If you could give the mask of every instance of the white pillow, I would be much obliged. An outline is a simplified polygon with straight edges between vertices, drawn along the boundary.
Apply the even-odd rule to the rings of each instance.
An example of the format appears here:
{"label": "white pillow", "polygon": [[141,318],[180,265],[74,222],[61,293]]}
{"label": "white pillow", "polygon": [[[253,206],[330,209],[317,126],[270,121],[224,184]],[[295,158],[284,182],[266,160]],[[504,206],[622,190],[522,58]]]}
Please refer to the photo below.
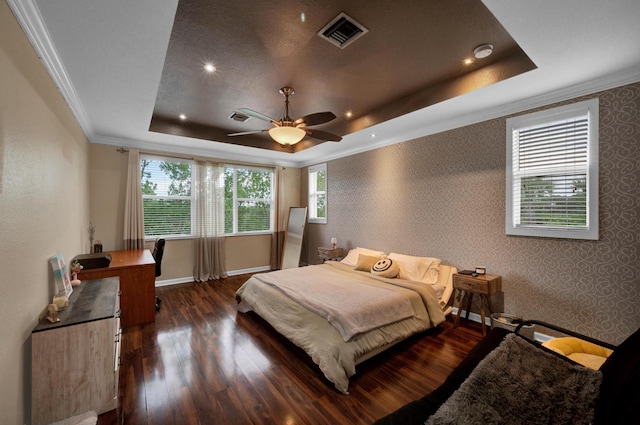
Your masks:
{"label": "white pillow", "polygon": [[426,283],[429,284],[434,284],[438,281],[440,259],[428,257],[420,257],[404,255],[395,253],[390,253],[388,258],[392,259],[398,263],[400,269],[398,277],[402,279]]}
{"label": "white pillow", "polygon": [[371,267],[371,274],[387,278],[394,278],[398,275],[399,271],[399,266],[397,262],[388,258],[380,259]]}
{"label": "white pillow", "polygon": [[350,250],[346,257],[341,260],[341,263],[354,267],[355,267],[358,261],[359,255],[361,254],[369,256],[374,256],[380,258],[385,258],[385,253],[381,251],[377,251],[365,248],[358,247]]}

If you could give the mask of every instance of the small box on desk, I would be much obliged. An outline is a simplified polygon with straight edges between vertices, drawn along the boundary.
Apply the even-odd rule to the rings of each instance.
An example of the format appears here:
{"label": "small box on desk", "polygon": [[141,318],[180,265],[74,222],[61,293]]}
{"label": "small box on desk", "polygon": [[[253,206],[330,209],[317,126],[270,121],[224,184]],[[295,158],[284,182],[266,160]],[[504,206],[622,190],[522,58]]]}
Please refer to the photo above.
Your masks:
{"label": "small box on desk", "polygon": [[107,252],[99,252],[101,253],[86,254],[82,254],[77,256],[72,259],[72,262],[78,262],[85,270],[99,268],[104,268],[109,266],[111,261],[111,255]]}

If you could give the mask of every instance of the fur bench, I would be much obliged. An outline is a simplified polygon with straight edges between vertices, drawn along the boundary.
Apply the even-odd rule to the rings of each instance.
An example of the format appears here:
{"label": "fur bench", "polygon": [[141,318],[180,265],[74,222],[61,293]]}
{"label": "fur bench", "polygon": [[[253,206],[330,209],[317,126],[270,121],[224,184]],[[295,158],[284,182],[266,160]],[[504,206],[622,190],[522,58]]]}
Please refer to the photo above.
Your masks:
{"label": "fur bench", "polygon": [[[594,424],[640,424],[640,328],[620,344],[600,367],[601,381],[595,399],[594,407],[591,414]],[[510,332],[501,328],[495,328],[474,347],[463,361],[452,372],[440,387],[420,399],[411,402],[387,416],[376,421],[373,425],[399,425],[424,424],[459,389],[480,363],[502,343]],[[538,345],[534,350],[544,350],[574,365],[578,364],[563,356]],[[544,322],[532,322],[546,326]],[[579,336],[572,332],[566,331],[573,336]],[[545,419],[543,423],[554,423]],[[533,323],[527,321],[522,325]],[[498,421],[494,423],[508,423]],[[558,423],[562,422],[558,417]]]}

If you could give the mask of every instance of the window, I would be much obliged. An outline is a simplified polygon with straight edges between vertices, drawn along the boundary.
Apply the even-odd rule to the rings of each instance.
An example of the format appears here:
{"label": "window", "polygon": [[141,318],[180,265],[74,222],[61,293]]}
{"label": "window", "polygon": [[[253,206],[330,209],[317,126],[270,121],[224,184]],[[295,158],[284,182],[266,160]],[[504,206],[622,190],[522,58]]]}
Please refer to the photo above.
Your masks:
{"label": "window", "polygon": [[260,168],[234,166],[226,165],[225,170],[225,234],[272,232],[274,212],[273,191],[273,170]]}
{"label": "window", "polygon": [[191,188],[191,176],[192,162],[187,160],[141,155],[141,180],[144,216],[144,229],[145,237],[155,237],[159,236],[170,237],[191,236],[192,201]]}
{"label": "window", "polygon": [[598,240],[598,98],[587,101],[507,119],[507,147],[506,170],[507,177],[506,198],[506,234],[515,235]]}
{"label": "window", "polygon": [[309,184],[308,197],[309,195],[308,204],[309,216],[308,221],[311,223],[327,223],[327,197],[326,188],[327,168],[326,163],[314,166],[308,168],[308,180]]}
{"label": "window", "polygon": [[[189,237],[193,234],[191,227],[194,203],[191,190],[192,161],[146,155],[141,155],[141,179],[144,215],[145,237]],[[273,170],[261,168],[226,165],[224,176],[225,193],[224,234],[268,233],[273,231],[274,204],[273,199]]]}

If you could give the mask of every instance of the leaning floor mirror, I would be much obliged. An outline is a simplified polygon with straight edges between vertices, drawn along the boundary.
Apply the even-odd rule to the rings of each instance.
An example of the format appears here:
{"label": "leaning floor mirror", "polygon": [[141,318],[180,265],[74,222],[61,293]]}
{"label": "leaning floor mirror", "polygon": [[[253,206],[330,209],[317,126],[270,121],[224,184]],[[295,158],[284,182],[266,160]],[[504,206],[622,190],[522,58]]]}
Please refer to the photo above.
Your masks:
{"label": "leaning floor mirror", "polygon": [[287,228],[285,237],[281,269],[295,268],[299,266],[300,259],[302,248],[302,243],[306,221],[307,211],[307,207],[291,207],[289,213]]}

